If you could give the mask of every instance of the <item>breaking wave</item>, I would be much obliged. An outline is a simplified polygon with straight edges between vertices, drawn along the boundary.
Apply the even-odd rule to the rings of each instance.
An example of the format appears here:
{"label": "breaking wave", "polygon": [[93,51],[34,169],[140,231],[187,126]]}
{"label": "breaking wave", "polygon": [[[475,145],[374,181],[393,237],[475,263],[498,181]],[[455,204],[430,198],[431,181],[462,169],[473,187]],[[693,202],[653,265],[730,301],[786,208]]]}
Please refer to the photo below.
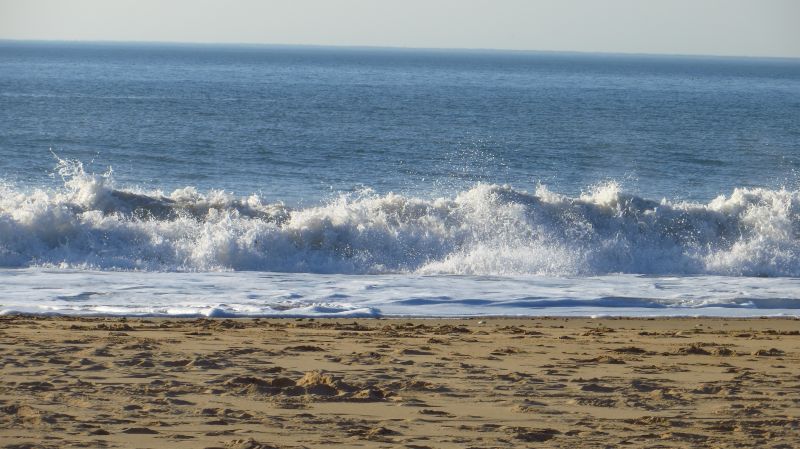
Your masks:
{"label": "breaking wave", "polygon": [[506,185],[479,184],[450,198],[424,199],[393,194],[379,195],[369,191],[340,196],[321,206],[294,210],[279,203],[269,203],[254,195],[242,198],[215,190],[204,194],[190,187],[167,193],[116,189],[110,172],[102,175],[86,174],[79,162],[61,160],[58,171],[65,181],[62,188],[24,191],[11,186],[0,186],[0,267],[51,266],[108,270],[176,271],[243,270],[327,273],[395,273],[495,275],[524,274],[581,276],[614,273],[665,274],[716,274],[734,276],[800,276],[800,191],[739,188],[706,204],[666,200],[654,201],[623,192],[613,181],[596,187],[577,197],[563,196],[539,185],[532,194]]}

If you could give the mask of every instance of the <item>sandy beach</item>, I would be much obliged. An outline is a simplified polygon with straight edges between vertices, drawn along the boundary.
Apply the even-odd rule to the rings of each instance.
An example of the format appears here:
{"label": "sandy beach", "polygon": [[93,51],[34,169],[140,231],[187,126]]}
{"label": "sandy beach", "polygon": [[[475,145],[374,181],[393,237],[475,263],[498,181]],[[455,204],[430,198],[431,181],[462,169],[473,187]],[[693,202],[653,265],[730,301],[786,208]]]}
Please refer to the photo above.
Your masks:
{"label": "sandy beach", "polygon": [[800,441],[800,321],[793,319],[618,319],[558,318],[441,320],[371,319],[365,320],[261,319],[235,320],[56,318],[8,316],[0,318],[0,446],[7,448],[117,447],[122,448],[254,448],[391,447],[420,448],[607,447],[799,447]]}

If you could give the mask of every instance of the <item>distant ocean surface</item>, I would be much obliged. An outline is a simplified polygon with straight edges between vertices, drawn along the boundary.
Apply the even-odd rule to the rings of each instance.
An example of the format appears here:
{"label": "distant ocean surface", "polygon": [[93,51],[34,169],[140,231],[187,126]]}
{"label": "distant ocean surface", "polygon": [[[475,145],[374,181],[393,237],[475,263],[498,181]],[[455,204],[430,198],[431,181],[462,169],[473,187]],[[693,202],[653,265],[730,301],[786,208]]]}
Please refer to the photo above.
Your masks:
{"label": "distant ocean surface", "polygon": [[725,316],[800,315],[800,60],[476,51],[248,46],[0,42],[0,313],[111,315],[242,316],[721,315]]}

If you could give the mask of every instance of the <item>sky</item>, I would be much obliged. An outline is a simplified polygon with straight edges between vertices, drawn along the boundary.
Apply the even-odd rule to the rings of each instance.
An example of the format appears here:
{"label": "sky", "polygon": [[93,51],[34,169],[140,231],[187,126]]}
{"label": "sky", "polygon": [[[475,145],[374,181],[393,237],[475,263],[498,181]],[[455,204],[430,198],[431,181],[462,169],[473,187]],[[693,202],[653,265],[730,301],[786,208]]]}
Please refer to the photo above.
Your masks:
{"label": "sky", "polygon": [[0,39],[292,44],[435,48],[462,48],[664,54],[800,57],[800,0],[393,0],[0,0]]}

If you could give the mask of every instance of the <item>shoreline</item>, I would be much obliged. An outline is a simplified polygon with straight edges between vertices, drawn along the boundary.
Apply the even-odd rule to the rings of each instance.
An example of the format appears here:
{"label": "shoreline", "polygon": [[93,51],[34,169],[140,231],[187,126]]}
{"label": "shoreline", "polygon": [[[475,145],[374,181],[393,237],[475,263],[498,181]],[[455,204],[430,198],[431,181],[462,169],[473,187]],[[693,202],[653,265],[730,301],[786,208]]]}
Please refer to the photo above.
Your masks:
{"label": "shoreline", "polygon": [[373,316],[363,315],[279,315],[191,314],[177,314],[173,315],[157,314],[134,314],[130,315],[112,314],[84,314],[42,313],[19,312],[12,310],[0,312],[0,320],[6,318],[68,320],[232,320],[240,321],[291,320],[319,320],[323,321],[352,320],[457,320],[465,321],[480,320],[534,320],[575,319],[598,320],[753,320],[800,320],[800,310],[796,314],[752,315],[674,314],[661,314],[646,315],[640,314],[563,314],[527,315],[384,315],[377,314]]}
{"label": "shoreline", "polygon": [[796,320],[800,321],[800,315],[770,315],[748,316],[706,315],[652,315],[648,316],[630,315],[471,315],[435,316],[410,315],[352,316],[234,316],[200,316],[192,315],[188,316],[176,315],[87,315],[23,313],[11,312],[0,316],[0,323],[15,319],[48,320],[74,320],[78,321],[109,320],[153,321],[158,320],[168,321],[172,320],[223,321],[227,320],[242,321],[328,321],[332,322],[341,321],[382,321],[449,320],[471,321],[476,320],[509,321],[559,320],[565,319],[572,320],[582,319],[635,320],[651,321],[656,320]]}
{"label": "shoreline", "polygon": [[631,447],[796,447],[800,442],[800,376],[793,367],[800,366],[800,323],[797,317],[680,317],[324,318],[142,318],[0,315],[0,439],[6,447],[193,447],[255,449],[259,448],[386,447],[428,448],[451,447],[590,447],[624,445]]}

